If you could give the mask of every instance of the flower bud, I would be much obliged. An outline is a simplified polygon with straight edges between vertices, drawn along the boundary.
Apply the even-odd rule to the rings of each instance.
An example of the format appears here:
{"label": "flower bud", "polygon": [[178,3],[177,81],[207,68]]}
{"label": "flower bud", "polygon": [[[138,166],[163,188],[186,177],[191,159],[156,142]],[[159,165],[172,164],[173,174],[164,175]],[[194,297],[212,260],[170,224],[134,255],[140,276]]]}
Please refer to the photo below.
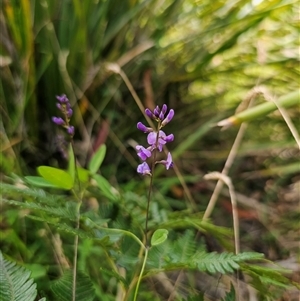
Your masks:
{"label": "flower bud", "polygon": [[175,110],[171,109],[168,114],[167,116],[163,121],[161,125],[164,126],[172,120],[174,116],[174,111]]}

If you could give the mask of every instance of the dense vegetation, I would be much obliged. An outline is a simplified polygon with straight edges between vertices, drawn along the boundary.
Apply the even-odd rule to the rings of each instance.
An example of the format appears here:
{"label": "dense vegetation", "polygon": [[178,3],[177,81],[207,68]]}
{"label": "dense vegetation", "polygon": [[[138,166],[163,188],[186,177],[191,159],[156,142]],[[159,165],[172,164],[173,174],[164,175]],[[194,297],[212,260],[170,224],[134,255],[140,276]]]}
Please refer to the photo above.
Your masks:
{"label": "dense vegetation", "polygon": [[[299,137],[300,114],[299,81],[299,2],[279,0],[262,1],[156,0],[12,0],[1,2],[0,21],[1,43],[0,63],[1,157],[0,163],[1,193],[0,240],[0,301],[129,300],[298,300],[300,276],[299,251],[300,190]],[[174,134],[175,139],[156,155],[160,161],[171,151],[174,167],[167,170],[158,164],[151,176],[141,176],[136,170],[141,161],[137,155],[135,145],[145,145],[146,137],[137,127],[137,122],[152,122],[144,111],[164,104],[175,111],[174,117],[166,126],[166,133]],[[56,95],[67,94],[73,111],[68,120],[76,131],[67,132],[52,121],[52,116],[59,116]]]}

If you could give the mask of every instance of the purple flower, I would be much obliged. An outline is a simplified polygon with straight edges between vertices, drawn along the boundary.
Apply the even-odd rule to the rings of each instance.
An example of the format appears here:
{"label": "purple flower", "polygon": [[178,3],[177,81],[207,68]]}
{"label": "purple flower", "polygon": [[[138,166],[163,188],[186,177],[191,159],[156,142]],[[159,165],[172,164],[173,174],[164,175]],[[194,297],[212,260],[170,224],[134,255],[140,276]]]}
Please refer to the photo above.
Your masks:
{"label": "purple flower", "polygon": [[171,121],[174,116],[174,111],[175,110],[171,109],[168,114],[166,118],[162,121],[162,126],[164,126]]}
{"label": "purple flower", "polygon": [[161,110],[161,114],[162,112],[164,116],[167,110],[167,105],[165,104],[164,103]]}
{"label": "purple flower", "polygon": [[75,131],[74,126],[69,126],[67,129],[68,134],[72,136],[73,136]]}
{"label": "purple flower", "polygon": [[[157,143],[157,147],[161,153],[163,147],[166,143],[171,142],[174,140],[174,136],[175,135],[171,134],[167,136],[166,135],[163,131],[160,130],[159,133],[159,137]],[[156,148],[156,146],[157,132],[152,132],[148,134],[147,140],[148,144],[152,146],[152,150]]]}
{"label": "purple flower", "polygon": [[[166,144],[165,137],[166,139],[166,135],[163,131],[159,131],[159,135],[158,140],[157,139],[157,132],[152,132],[148,134],[147,139],[148,144],[152,146],[152,150],[153,149],[157,147],[161,153],[164,144]],[[157,141],[157,145],[156,144],[156,139]]]}
{"label": "purple flower", "polygon": [[156,117],[159,117],[160,113],[160,109],[159,106],[156,106],[156,107],[153,112]]}
{"label": "purple flower", "polygon": [[172,134],[169,135],[164,138],[164,139],[167,143],[170,142],[172,142],[174,139],[174,135]]}
{"label": "purple flower", "polygon": [[66,96],[65,94],[64,94],[60,96],[56,96],[57,100],[61,103],[64,104],[69,102],[69,100]]}
{"label": "purple flower", "polygon": [[147,149],[140,145],[137,145],[136,148],[138,151],[138,153],[137,153],[140,158],[144,161],[148,158],[151,157],[152,154],[150,150]]}
{"label": "purple flower", "polygon": [[156,117],[154,116],[150,109],[146,108],[145,111],[146,115],[151,118],[152,118]]}
{"label": "purple flower", "polygon": [[167,170],[172,167],[173,167],[173,163],[171,153],[169,152],[167,156],[167,160],[163,160],[155,162],[158,163],[165,165],[166,169]]}
{"label": "purple flower", "polygon": [[69,124],[71,116],[73,115],[73,111],[70,104],[69,100],[64,94],[60,96],[56,96],[58,103],[56,103],[57,108],[59,109],[63,116],[63,118],[59,117],[52,117],[52,121],[56,124],[65,128],[67,132],[70,136],[73,136],[75,131],[74,127]]}
{"label": "purple flower", "polygon": [[151,175],[151,171],[149,165],[145,162],[141,163],[143,164],[138,165],[137,170],[137,172],[142,174],[143,175]]}
{"label": "purple flower", "polygon": [[139,122],[137,124],[137,128],[145,133],[148,133],[153,131],[153,129],[149,127],[146,127],[143,123]]}
{"label": "purple flower", "polygon": [[66,114],[69,119],[70,119],[73,114],[73,110],[70,108],[67,109],[67,114]]}
{"label": "purple flower", "polygon": [[55,124],[60,125],[65,125],[65,122],[62,118],[58,117],[54,117],[56,116],[52,117],[52,120]]}

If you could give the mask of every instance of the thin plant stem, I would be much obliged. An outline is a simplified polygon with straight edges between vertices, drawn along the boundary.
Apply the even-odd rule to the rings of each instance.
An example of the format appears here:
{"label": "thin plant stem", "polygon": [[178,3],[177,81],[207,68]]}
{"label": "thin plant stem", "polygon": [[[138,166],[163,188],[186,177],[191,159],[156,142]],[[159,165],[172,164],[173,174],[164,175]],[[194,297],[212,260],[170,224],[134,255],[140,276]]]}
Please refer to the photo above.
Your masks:
{"label": "thin plant stem", "polygon": [[[75,177],[76,183],[75,181],[75,186],[78,185],[78,196],[75,190],[74,192],[78,199],[78,202],[76,208],[76,229],[77,231],[80,227],[80,210],[82,202],[83,191],[81,190],[81,186],[79,178],[78,171],[76,163],[76,158],[74,150],[73,139],[71,142],[71,147],[74,161],[75,173]],[[78,251],[79,238],[78,235],[75,235],[74,242],[74,250],[73,265],[72,294],[72,301],[76,301],[76,289],[77,271]]]}
{"label": "thin plant stem", "polygon": [[[240,127],[240,128],[237,135],[233,145],[228,156],[223,169],[222,172],[223,175],[227,175],[229,170],[233,163],[236,156],[237,152],[245,133],[247,127],[247,123],[243,123]],[[207,220],[211,214],[214,208],[219,195],[223,187],[223,181],[219,180],[218,181],[211,197],[203,217],[203,220]]]}
{"label": "thin plant stem", "polygon": [[112,232],[122,233],[126,235],[131,237],[132,238],[144,249],[146,249],[146,247],[140,239],[132,233],[132,232],[121,229],[106,228],[98,225],[94,223],[92,224],[98,229],[99,229]]}
{"label": "thin plant stem", "polygon": [[[234,142],[227,158],[223,169],[222,172],[223,175],[227,175],[236,157],[236,155],[245,133],[248,126],[248,124],[246,123],[242,123],[240,127]],[[223,187],[223,183],[220,179],[218,181],[209,202],[204,214],[203,219],[203,220],[207,220],[210,216],[214,208],[219,195],[221,192]],[[247,108],[251,108],[253,106],[255,98],[258,94],[254,88],[254,92],[250,91],[249,96],[248,94],[242,103],[241,103],[239,108],[238,109],[239,111],[241,106],[247,106]]]}
{"label": "thin plant stem", "polygon": [[145,267],[148,255],[148,248],[146,248],[145,251],[144,259],[143,262],[140,273],[138,278],[136,287],[134,295],[134,297],[133,301],[136,301],[137,300],[137,296],[141,280]]}
{"label": "thin plant stem", "polygon": [[273,99],[274,104],[276,105],[278,110],[282,116],[292,135],[297,144],[299,149],[300,149],[300,138],[299,134],[287,112],[284,108],[280,106],[280,104],[276,101],[278,100]]}
{"label": "thin plant stem", "polygon": [[[204,178],[208,180],[212,179],[216,179],[219,181],[221,181],[226,184],[229,190],[230,198],[232,206],[232,210],[233,224],[234,233],[235,253],[236,255],[240,253],[240,245],[239,228],[239,224],[237,208],[236,194],[235,193],[234,187],[230,178],[226,175],[222,173],[216,172],[212,172],[212,173],[205,175]],[[239,285],[238,270],[237,273],[237,290],[238,296],[237,300],[239,300]]]}

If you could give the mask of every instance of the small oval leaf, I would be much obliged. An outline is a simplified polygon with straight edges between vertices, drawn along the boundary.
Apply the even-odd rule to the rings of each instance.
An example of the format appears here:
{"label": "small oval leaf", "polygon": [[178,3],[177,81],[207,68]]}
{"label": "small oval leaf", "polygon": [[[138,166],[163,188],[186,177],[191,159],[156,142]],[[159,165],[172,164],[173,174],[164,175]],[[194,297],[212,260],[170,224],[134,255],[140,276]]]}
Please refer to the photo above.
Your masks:
{"label": "small oval leaf", "polygon": [[39,166],[37,169],[39,174],[47,181],[53,184],[59,188],[69,190],[73,187],[73,180],[70,174],[63,170],[47,166]]}
{"label": "small oval leaf", "polygon": [[91,173],[94,174],[98,171],[104,159],[106,152],[106,145],[104,144],[102,144],[94,154],[90,161],[89,160],[88,168]]}
{"label": "small oval leaf", "polygon": [[151,238],[151,246],[155,246],[160,244],[164,242],[167,238],[168,234],[168,230],[164,229],[157,229],[153,234]]}
{"label": "small oval leaf", "polygon": [[57,186],[53,184],[41,177],[35,176],[26,176],[25,178],[26,182],[34,186],[41,187],[58,188]]}

